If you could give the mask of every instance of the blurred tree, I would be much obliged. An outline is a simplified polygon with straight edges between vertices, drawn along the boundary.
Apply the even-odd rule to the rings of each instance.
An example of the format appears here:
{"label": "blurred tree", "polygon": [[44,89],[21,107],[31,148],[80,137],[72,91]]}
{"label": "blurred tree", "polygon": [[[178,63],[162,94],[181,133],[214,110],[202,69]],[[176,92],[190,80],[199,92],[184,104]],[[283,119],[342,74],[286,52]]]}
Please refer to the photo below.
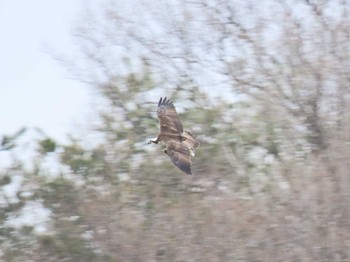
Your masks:
{"label": "blurred tree", "polygon": [[[270,131],[275,133],[274,137],[285,143],[273,143],[282,146],[282,152],[289,148],[289,154],[296,152],[301,145],[313,151],[326,148],[332,135],[332,127],[338,127],[342,125],[349,93],[348,64],[345,58],[349,56],[349,51],[344,45],[348,35],[349,20],[347,14],[348,6],[346,1],[321,2],[297,1],[265,1],[257,5],[252,1],[222,1],[217,5],[215,1],[177,1],[155,4],[145,1],[139,3],[141,9],[128,8],[128,4],[121,8],[121,2],[115,1],[102,7],[102,11],[91,20],[91,24],[84,23],[78,32],[82,43],[102,55],[114,48],[117,54],[123,50],[127,53],[134,55],[133,61],[145,61],[158,76],[166,80],[165,86],[178,84],[187,91],[198,85],[201,91],[209,94],[216,89],[222,98],[245,96],[251,98],[250,108],[263,116],[269,113]],[[110,57],[90,56],[83,50],[85,57],[98,67],[102,62],[105,74],[113,71]],[[200,108],[209,102],[198,99],[196,103]],[[278,137],[278,129],[283,129],[285,133]],[[210,94],[210,103],[217,104]],[[96,24],[101,25],[102,30],[96,30]],[[229,99],[225,99],[225,103],[232,103]],[[171,20],[167,14],[173,14]]]}
{"label": "blurred tree", "polygon": [[40,152],[43,154],[51,152],[54,152],[56,148],[56,143],[53,139],[49,138],[45,138],[47,139],[42,139],[44,140],[39,141],[40,148]]}
{"label": "blurred tree", "polygon": [[[42,152],[58,153],[63,171],[55,178],[41,169],[27,174],[17,194],[21,197],[17,206],[11,208],[11,212],[19,210],[29,201],[39,201],[52,213],[51,232],[35,236],[33,227],[20,231],[12,226],[3,227],[0,231],[0,244],[7,260],[23,261],[28,258],[37,261],[348,261],[350,257],[348,223],[350,216],[348,207],[350,182],[348,178],[349,156],[348,60],[349,52],[347,45],[350,27],[348,1],[260,1],[181,1],[147,2],[106,1],[98,8],[92,4],[76,34],[82,57],[75,59],[75,75],[93,87],[99,102],[97,119],[92,120],[88,138],[77,135],[67,145],[57,148],[55,142],[47,139],[40,142]],[[194,161],[193,176],[185,176],[170,163],[159,147],[146,144],[157,133],[156,102],[164,94],[174,101],[186,128],[192,129],[202,142]],[[2,174],[2,188],[14,181],[8,170]],[[0,213],[3,224],[12,217],[6,206]]]}
{"label": "blurred tree", "polygon": [[[337,130],[343,130],[347,119],[348,79],[347,75],[349,50],[344,46],[349,33],[348,4],[343,1],[326,2],[290,1],[264,1],[258,4],[253,1],[209,1],[140,2],[136,5],[117,1],[105,3],[98,11],[92,7],[77,33],[83,56],[89,67],[78,76],[95,87],[109,104],[96,128],[104,135],[103,147],[106,171],[113,184],[109,197],[95,197],[87,219],[93,229],[101,227],[101,217],[114,224],[103,231],[109,237],[95,238],[103,251],[121,259],[183,261],[190,256],[194,261],[263,260],[298,260],[341,257],[348,258],[349,254],[340,243],[328,250],[314,251],[313,241],[317,241],[319,246],[325,247],[325,243],[303,233],[309,230],[321,238],[322,234],[310,224],[323,225],[327,219],[313,219],[325,206],[309,200],[320,198],[325,187],[303,192],[303,181],[312,187],[307,167],[318,165],[310,153],[326,155],[334,149],[329,149]],[[159,150],[145,147],[146,138],[158,128],[153,108],[146,103],[156,101],[160,95],[166,95],[175,101],[185,125],[190,126],[203,142],[193,165],[196,175],[190,178],[179,175],[163,160],[160,165]],[[343,230],[339,219],[330,219],[338,226],[324,231],[326,238]],[[335,180],[343,180],[343,172],[335,174]],[[325,188],[336,185],[327,180]],[[127,237],[129,246],[119,242]],[[104,180],[94,184],[106,187]],[[187,192],[205,192],[202,194],[184,194]],[[283,229],[286,223],[294,229]],[[348,217],[347,212],[341,212],[341,217]],[[322,215],[332,214],[328,208]],[[235,193],[246,200],[235,198]],[[311,211],[303,215],[301,210]],[[127,220],[119,214],[127,214]],[[294,252],[287,252],[291,246]]]}
{"label": "blurred tree", "polygon": [[4,134],[2,140],[1,138],[0,151],[4,151],[9,150],[15,147],[15,140],[17,139],[25,133],[26,129],[27,128],[21,128],[21,129],[11,136],[5,135]]}

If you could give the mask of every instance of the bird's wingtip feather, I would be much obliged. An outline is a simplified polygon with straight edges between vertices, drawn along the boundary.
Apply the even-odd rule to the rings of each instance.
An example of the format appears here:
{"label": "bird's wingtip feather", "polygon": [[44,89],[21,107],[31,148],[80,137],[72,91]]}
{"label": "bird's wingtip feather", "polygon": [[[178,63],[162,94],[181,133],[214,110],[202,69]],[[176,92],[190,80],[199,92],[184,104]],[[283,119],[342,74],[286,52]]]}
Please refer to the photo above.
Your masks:
{"label": "bird's wingtip feather", "polygon": [[158,107],[164,106],[169,107],[169,106],[173,106],[173,102],[170,100],[166,98],[168,97],[161,97],[158,104]]}
{"label": "bird's wingtip feather", "polygon": [[180,170],[189,175],[192,175],[191,171],[191,167],[188,165],[182,163],[178,163],[177,166],[178,166]]}

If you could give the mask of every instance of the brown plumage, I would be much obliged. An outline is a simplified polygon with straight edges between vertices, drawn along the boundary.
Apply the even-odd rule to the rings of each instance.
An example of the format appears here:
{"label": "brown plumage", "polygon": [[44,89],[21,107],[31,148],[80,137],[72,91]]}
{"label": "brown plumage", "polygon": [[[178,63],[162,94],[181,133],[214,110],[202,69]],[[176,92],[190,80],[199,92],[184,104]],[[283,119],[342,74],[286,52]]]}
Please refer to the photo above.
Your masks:
{"label": "brown plumage", "polygon": [[173,163],[181,170],[185,173],[191,175],[191,156],[194,156],[194,151],[198,148],[200,144],[198,140],[193,136],[193,134],[187,131],[183,131],[183,127],[180,119],[172,102],[166,98],[160,98],[158,105],[157,114],[160,124],[160,132],[155,140],[150,140],[149,144],[150,143],[157,143],[163,140],[167,148],[164,151],[170,158]]}

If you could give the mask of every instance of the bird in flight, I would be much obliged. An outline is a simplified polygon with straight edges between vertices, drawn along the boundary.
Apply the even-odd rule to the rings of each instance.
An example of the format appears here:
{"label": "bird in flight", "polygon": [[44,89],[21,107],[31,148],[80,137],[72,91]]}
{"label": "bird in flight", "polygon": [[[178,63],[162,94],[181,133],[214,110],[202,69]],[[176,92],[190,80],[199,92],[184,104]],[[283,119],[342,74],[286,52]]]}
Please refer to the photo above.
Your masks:
{"label": "bird in flight", "polygon": [[194,155],[195,150],[199,147],[200,143],[189,131],[184,131],[183,126],[174,106],[173,102],[167,99],[167,97],[161,98],[158,103],[157,116],[159,120],[160,126],[160,131],[158,135],[154,140],[150,140],[148,144],[154,143],[157,144],[161,141],[165,142],[166,147],[163,152],[168,155],[173,163],[182,171],[187,174],[191,176],[191,159]]}

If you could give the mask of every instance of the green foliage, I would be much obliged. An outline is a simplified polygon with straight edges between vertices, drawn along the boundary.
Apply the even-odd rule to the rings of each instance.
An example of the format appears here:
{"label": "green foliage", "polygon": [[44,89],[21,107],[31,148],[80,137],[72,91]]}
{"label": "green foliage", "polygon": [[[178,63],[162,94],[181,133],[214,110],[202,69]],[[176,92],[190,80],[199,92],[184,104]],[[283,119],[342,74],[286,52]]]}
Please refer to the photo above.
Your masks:
{"label": "green foliage", "polygon": [[27,128],[22,128],[14,134],[10,136],[6,135],[3,135],[3,137],[1,140],[0,147],[0,151],[5,151],[13,149],[15,146],[15,141],[21,136],[25,133],[26,129]]}
{"label": "green foliage", "polygon": [[105,166],[105,152],[103,148],[96,148],[90,151],[88,151],[76,143],[63,147],[64,151],[61,158],[63,164],[69,166],[74,173],[82,175],[86,177],[90,176],[91,174],[95,175],[100,173],[104,170]]}
{"label": "green foliage", "polygon": [[[72,182],[66,179],[62,178],[58,178],[42,186],[40,190],[40,195],[45,201],[45,206],[46,206],[53,210],[56,210],[56,212],[60,212],[63,214],[68,214],[75,215],[78,198],[78,193]],[[74,214],[71,210],[75,210]]]}
{"label": "green foliage", "polygon": [[11,181],[11,179],[9,175],[4,175],[0,180],[0,186],[2,186],[10,183]]}
{"label": "green foliage", "polygon": [[55,141],[54,140],[50,138],[46,138],[46,139],[39,141],[40,148],[40,152],[43,154],[50,153],[55,151],[57,146]]}
{"label": "green foliage", "polygon": [[69,234],[57,234],[59,235],[52,236],[46,235],[48,236],[43,236],[39,237],[39,241],[41,248],[50,253],[55,257],[60,258],[65,258],[66,261],[73,261],[71,262],[80,261],[96,261],[97,257],[92,251],[92,250],[87,247],[85,241],[79,238],[70,237]]}

